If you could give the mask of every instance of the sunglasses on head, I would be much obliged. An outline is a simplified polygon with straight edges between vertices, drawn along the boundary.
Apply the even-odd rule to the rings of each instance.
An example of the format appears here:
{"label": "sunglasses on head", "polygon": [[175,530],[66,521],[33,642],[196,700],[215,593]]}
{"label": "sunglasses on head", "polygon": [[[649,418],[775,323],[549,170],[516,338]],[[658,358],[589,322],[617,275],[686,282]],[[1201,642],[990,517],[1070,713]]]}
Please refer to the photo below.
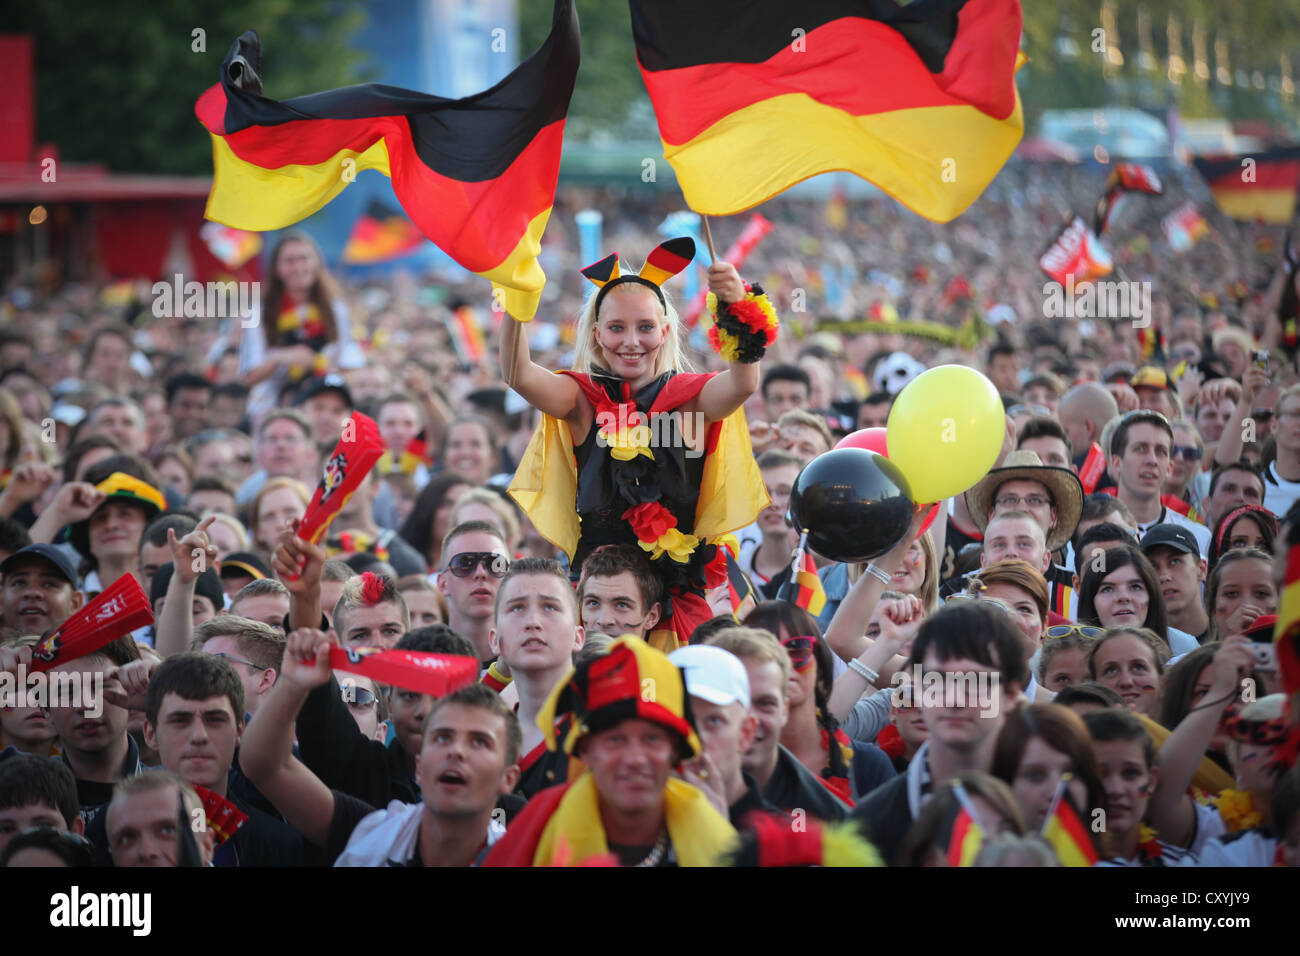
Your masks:
{"label": "sunglasses on head", "polygon": [[448,568],[454,576],[463,577],[471,576],[481,563],[491,576],[498,579],[503,578],[510,568],[510,560],[502,555],[492,552],[463,552],[452,556],[448,563]]}
{"label": "sunglasses on head", "polygon": [[1068,625],[1054,625],[1047,628],[1046,639],[1059,639],[1074,636],[1078,636],[1088,640],[1094,640],[1101,637],[1105,632],[1105,628],[1089,625],[1072,624]]}
{"label": "sunglasses on head", "polygon": [[804,673],[815,665],[814,647],[817,642],[817,637],[810,635],[805,636],[793,636],[780,641],[786,649],[792,664],[797,672]]}

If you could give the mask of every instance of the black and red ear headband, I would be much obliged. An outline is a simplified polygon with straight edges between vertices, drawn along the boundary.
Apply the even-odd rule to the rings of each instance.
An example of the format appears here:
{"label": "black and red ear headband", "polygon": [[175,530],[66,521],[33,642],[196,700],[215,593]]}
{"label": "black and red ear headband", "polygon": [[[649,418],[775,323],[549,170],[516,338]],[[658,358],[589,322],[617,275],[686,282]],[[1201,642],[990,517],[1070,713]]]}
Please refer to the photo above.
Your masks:
{"label": "black and red ear headband", "polygon": [[657,296],[662,307],[667,311],[666,299],[661,288],[662,283],[681,272],[692,263],[695,252],[695,242],[689,237],[680,237],[664,241],[652,251],[638,274],[621,274],[618,253],[616,252],[581,270],[582,274],[598,288],[593,315],[598,316],[603,297],[613,288],[621,284],[635,283],[651,289]]}

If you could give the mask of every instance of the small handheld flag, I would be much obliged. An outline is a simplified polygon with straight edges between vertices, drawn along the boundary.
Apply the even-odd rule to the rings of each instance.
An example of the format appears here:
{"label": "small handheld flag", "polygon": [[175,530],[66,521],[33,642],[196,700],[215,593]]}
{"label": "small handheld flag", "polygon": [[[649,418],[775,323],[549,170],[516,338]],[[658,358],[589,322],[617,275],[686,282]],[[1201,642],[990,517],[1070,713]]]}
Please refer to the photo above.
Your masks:
{"label": "small handheld flag", "polygon": [[32,671],[45,671],[59,664],[91,654],[122,636],[154,622],[154,616],[148,599],[134,575],[128,572],[119,578],[89,604],[79,610],[53,632],[33,647]]}
{"label": "small handheld flag", "polygon": [[318,543],[342,508],[384,453],[385,445],[374,420],[359,412],[354,412],[344,425],[342,436],[325,464],[320,482],[300,522],[297,532],[298,537],[313,543]]}
{"label": "small handheld flag", "polygon": [[1081,217],[1076,216],[1052,242],[1039,258],[1040,267],[1051,278],[1062,285],[1073,289],[1076,284],[1083,284],[1109,274],[1113,269],[1113,260],[1096,235],[1090,230]]}
{"label": "small handheld flag", "polygon": [[946,847],[946,857],[950,867],[968,867],[973,865],[975,858],[985,839],[985,833],[979,822],[974,806],[963,786],[959,782],[953,786],[953,794],[957,801],[940,831],[947,834]]}
{"label": "small handheld flag", "polygon": [[202,801],[207,827],[214,833],[214,847],[219,846],[236,833],[248,821],[248,815],[242,811],[233,803],[207,788],[195,786],[195,791]]}
{"label": "small handheld flag", "polygon": [[1072,775],[1063,773],[1041,831],[1042,837],[1051,845],[1063,865],[1069,867],[1089,867],[1097,863],[1099,856],[1088,831],[1068,791],[1068,784]]}

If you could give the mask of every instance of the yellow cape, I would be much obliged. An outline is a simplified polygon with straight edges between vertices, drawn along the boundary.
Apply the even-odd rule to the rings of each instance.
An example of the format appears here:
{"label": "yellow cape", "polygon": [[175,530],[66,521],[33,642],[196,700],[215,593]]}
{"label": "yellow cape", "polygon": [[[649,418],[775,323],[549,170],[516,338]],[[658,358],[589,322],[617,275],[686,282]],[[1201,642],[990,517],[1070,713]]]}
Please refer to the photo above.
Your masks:
{"label": "yellow cape", "polygon": [[[682,781],[670,777],[665,792],[665,816],[670,839],[680,866],[713,866],[738,837],[734,828],[710,803],[701,791]],[[533,866],[550,866],[558,859],[575,864],[609,852],[599,810],[597,789],[590,773],[585,773],[569,787],[546,825],[534,855]]]}
{"label": "yellow cape", "polygon": [[[508,491],[528,516],[541,535],[573,559],[580,537],[580,520],[576,510],[577,467],[570,429],[565,422],[545,415],[524,453]],[[704,541],[739,530],[753,523],[770,500],[755,461],[743,408],[722,419],[716,450],[706,456],[692,534]]]}

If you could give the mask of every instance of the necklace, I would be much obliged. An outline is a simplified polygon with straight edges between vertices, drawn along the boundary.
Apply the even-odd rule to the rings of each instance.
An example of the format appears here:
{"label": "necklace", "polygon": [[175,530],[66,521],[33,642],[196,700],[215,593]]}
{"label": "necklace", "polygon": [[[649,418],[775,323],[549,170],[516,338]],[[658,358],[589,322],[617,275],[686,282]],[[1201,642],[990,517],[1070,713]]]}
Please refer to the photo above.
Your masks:
{"label": "necklace", "polygon": [[650,868],[657,867],[662,861],[667,850],[668,838],[668,834],[666,828],[661,833],[648,855],[640,862],[634,865],[638,868]]}

